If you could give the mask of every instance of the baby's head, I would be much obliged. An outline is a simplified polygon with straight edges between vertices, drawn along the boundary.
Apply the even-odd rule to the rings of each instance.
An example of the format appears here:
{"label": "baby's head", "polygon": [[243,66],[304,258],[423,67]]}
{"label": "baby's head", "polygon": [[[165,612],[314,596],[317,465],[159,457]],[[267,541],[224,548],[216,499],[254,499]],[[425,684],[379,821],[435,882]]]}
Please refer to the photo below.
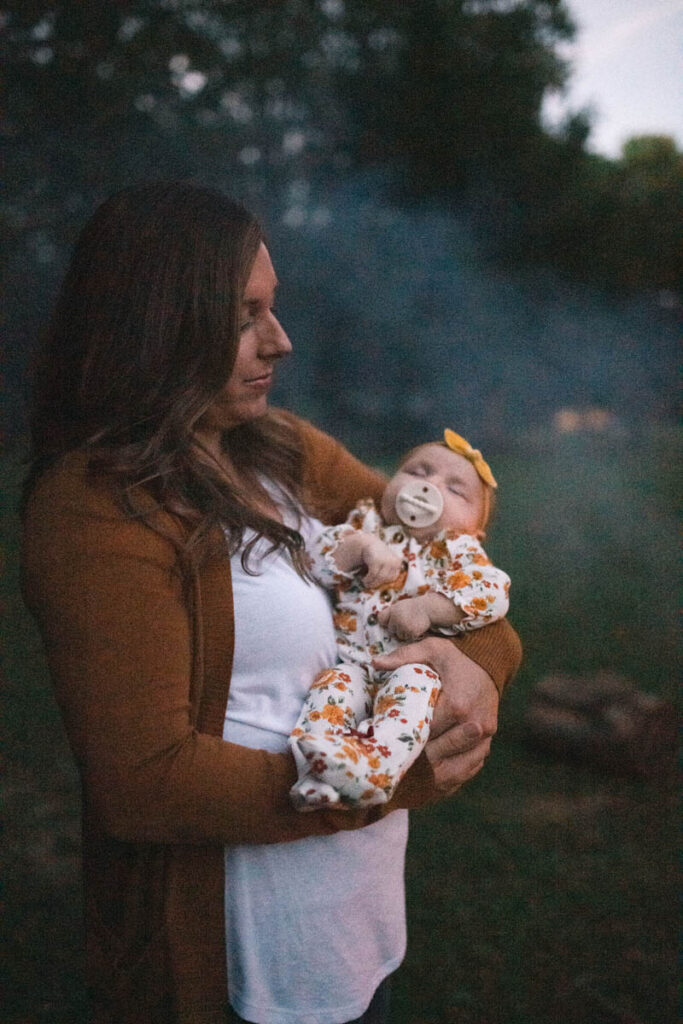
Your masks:
{"label": "baby's head", "polygon": [[420,540],[426,540],[443,530],[449,529],[483,538],[493,505],[493,492],[497,486],[489,468],[479,452],[471,447],[464,439],[450,430],[445,430],[443,442],[433,442],[422,445],[408,452],[384,491],[381,507],[383,518],[389,524],[402,524],[409,534]]}

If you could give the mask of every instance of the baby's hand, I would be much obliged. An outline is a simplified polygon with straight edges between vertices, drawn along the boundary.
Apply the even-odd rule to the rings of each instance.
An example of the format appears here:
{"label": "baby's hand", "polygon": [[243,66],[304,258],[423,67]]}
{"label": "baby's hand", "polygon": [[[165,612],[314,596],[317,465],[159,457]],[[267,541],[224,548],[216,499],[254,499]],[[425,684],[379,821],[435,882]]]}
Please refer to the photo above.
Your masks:
{"label": "baby's hand", "polygon": [[378,613],[378,623],[401,640],[415,640],[427,633],[432,624],[427,608],[427,604],[421,596],[397,601]]}
{"label": "baby's hand", "polygon": [[361,557],[366,570],[363,579],[364,586],[369,589],[373,589],[389,583],[396,579],[402,568],[402,559],[391,550],[386,544],[373,534],[362,534],[363,540],[361,551]]}

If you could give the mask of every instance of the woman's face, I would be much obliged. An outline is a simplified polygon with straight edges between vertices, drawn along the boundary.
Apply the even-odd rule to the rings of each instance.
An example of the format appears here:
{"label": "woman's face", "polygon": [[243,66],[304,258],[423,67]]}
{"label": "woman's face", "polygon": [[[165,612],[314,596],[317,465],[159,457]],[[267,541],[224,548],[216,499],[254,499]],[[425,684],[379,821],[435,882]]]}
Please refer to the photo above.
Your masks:
{"label": "woman's face", "polygon": [[262,242],[254,261],[242,300],[240,340],[237,357],[230,377],[216,403],[221,428],[235,426],[266,414],[267,398],[273,383],[274,364],[291,351],[291,342],[274,314],[274,302],[277,280],[267,248]]}

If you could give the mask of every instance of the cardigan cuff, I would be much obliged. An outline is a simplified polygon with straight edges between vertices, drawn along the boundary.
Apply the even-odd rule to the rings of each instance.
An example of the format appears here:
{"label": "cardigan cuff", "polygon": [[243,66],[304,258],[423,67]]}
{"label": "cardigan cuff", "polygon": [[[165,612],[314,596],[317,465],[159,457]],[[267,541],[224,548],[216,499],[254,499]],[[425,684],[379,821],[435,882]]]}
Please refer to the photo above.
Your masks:
{"label": "cardigan cuff", "polygon": [[434,773],[430,761],[423,750],[399,784],[393,797],[385,806],[387,811],[398,809],[415,809],[443,798],[444,794],[436,788]]}
{"label": "cardigan cuff", "polygon": [[521,663],[522,653],[521,643],[516,633],[507,620],[502,620],[475,631],[459,634],[453,641],[461,651],[478,664],[491,678],[500,695],[515,675]]}

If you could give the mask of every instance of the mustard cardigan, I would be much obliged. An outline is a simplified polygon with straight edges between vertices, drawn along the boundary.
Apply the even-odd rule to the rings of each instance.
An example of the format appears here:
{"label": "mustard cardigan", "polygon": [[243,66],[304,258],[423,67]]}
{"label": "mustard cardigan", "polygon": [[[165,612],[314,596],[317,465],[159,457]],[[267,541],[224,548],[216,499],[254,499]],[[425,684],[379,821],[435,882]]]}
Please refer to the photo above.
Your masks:
{"label": "mustard cardigan", "polygon": [[[77,450],[42,476],[29,501],[24,522],[23,583],[25,598],[40,627],[57,698],[82,781],[87,974],[94,1024],[224,1024],[227,1002],[223,908],[224,844],[281,842],[363,826],[395,808],[415,808],[439,797],[424,753],[407,774],[390,805],[365,811],[296,813],[287,795],[297,776],[291,756],[240,747],[221,740],[232,664],[234,624],[228,550],[194,575],[190,589],[183,586],[176,566],[176,546],[146,525],[123,516],[106,481],[94,482],[86,473],[88,455]],[[342,520],[360,496],[379,498],[385,480],[356,460],[337,442],[304,421],[283,413],[299,428],[304,448],[306,492],[314,512],[325,506],[328,521]],[[459,637],[456,643],[486,670],[500,689],[519,667],[520,645],[511,627],[503,622]],[[165,513],[159,513],[167,532],[180,526]]]}

